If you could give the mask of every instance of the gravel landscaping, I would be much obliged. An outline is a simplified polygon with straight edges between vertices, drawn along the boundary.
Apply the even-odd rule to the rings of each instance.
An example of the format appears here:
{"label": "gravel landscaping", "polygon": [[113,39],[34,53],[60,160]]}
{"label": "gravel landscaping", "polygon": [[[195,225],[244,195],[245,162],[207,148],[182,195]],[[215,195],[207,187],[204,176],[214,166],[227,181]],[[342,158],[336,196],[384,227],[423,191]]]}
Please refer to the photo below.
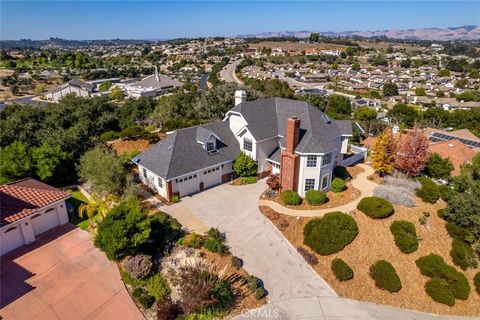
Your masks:
{"label": "gravel landscaping", "polygon": [[[472,288],[469,298],[465,300],[456,300],[455,305],[451,306],[435,302],[425,291],[425,284],[430,278],[421,274],[415,262],[418,258],[433,253],[441,256],[447,264],[454,265],[450,253],[452,240],[445,227],[446,222],[437,216],[436,211],[446,205],[442,201],[432,204],[422,202],[419,198],[414,197],[415,207],[411,208],[394,205],[395,213],[386,219],[373,220],[357,210],[352,215],[357,223],[359,232],[356,238],[341,251],[327,256],[322,256],[313,252],[309,247],[303,244],[303,230],[307,222],[314,218],[282,215],[267,207],[260,207],[260,211],[271,220],[290,242],[297,248],[303,248],[316,257],[319,262],[312,265],[316,272],[330,284],[340,296],[348,298],[438,314],[449,315],[480,316],[480,305],[478,301],[478,296],[474,291],[474,277],[479,269],[469,269],[465,271],[455,268],[466,276]],[[401,280],[402,288],[399,292],[391,293],[376,287],[374,281],[369,274],[369,267],[379,260],[386,260],[392,264]],[[419,242],[418,250],[409,254],[403,254],[395,244],[394,238],[389,228],[392,222],[398,220],[410,221],[415,227]],[[341,258],[350,266],[354,273],[353,279],[342,282],[337,279],[331,269],[331,263],[334,258]],[[426,212],[430,212],[425,225],[420,224],[419,219]]]}

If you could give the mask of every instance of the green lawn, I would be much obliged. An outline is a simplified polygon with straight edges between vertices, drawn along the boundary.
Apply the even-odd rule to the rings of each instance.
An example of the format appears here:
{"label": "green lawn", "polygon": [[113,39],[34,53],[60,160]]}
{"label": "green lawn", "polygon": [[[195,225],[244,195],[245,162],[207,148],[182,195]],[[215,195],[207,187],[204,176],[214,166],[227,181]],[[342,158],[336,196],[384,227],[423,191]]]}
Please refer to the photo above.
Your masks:
{"label": "green lawn", "polygon": [[78,227],[84,230],[88,229],[89,223],[88,218],[86,217],[81,218],[78,214],[78,210],[81,205],[88,202],[88,199],[78,190],[67,190],[71,195],[72,197],[67,201],[69,202],[74,206],[75,210],[75,217],[73,221],[71,222],[74,224]]}

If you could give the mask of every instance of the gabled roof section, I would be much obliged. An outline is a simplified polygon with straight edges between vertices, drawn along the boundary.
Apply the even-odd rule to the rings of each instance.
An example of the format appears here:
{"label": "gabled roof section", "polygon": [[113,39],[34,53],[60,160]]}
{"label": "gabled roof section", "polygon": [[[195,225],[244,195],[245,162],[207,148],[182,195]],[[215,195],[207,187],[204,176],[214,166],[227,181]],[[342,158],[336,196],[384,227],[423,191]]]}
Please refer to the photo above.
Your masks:
{"label": "gabled roof section", "polygon": [[213,135],[217,140],[221,140],[221,138],[216,134],[212,131],[204,127],[200,126],[198,128],[197,126],[196,137],[197,142],[204,143],[209,137]]}
{"label": "gabled roof section", "polygon": [[[237,141],[233,134],[230,130],[228,122],[221,122],[187,128],[178,130],[171,134],[165,139],[159,142],[135,157],[134,162],[144,167],[165,179],[169,180],[201,169],[219,164],[224,162],[233,161],[240,151]],[[197,137],[204,137],[207,132],[222,138],[222,140],[217,142],[217,152],[213,153],[207,153],[201,144],[198,143]]]}
{"label": "gabled roof section", "polygon": [[0,186],[0,226],[2,227],[33,214],[39,210],[51,204],[71,197],[68,193],[33,179],[28,178],[21,180],[6,184]]}
{"label": "gabled roof section", "polygon": [[295,151],[302,153],[323,153],[332,151],[337,147],[340,140],[341,135],[352,135],[351,121],[340,121],[332,120],[317,108],[303,101],[281,98],[269,98],[241,103],[230,110],[241,113],[247,122],[249,130],[257,141],[280,136],[280,145],[283,146],[287,119],[294,116],[300,119],[300,141]]}

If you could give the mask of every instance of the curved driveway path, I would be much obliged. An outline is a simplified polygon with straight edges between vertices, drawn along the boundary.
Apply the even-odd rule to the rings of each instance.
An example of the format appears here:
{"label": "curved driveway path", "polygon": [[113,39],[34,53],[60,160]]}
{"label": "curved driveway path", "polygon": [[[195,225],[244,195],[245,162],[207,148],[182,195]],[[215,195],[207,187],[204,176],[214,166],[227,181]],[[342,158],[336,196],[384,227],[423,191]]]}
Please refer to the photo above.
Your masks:
{"label": "curved driveway path", "polygon": [[309,266],[290,243],[258,209],[258,198],[266,187],[264,180],[255,184],[243,186],[235,186],[224,184],[189,197],[182,198],[182,202],[161,209],[178,218],[183,218],[183,224],[194,231],[196,228],[188,226],[188,216],[194,216],[210,227],[216,227],[222,232],[226,233],[228,244],[233,254],[243,259],[246,271],[262,279],[269,294],[267,304],[256,310],[244,310],[238,319],[276,319],[363,320],[372,319],[387,320],[391,319],[400,320],[469,319],[460,317],[445,317],[342,298]]}
{"label": "curved driveway path", "polygon": [[243,82],[239,79],[237,77],[235,73],[236,67],[241,63],[243,59],[239,59],[229,63],[220,71],[220,75],[221,79],[227,82],[234,83],[236,83],[243,86]]}
{"label": "curved driveway path", "polygon": [[348,203],[337,207],[313,210],[300,210],[288,208],[274,201],[261,199],[258,202],[259,206],[267,206],[278,212],[286,215],[307,217],[322,216],[326,213],[335,211],[350,212],[355,210],[359,202],[362,198],[372,196],[374,188],[378,186],[375,182],[368,180],[368,177],[374,173],[374,169],[366,164],[357,164],[357,166],[361,167],[364,171],[360,173],[353,179],[351,181],[352,186],[359,190],[362,193],[359,197]]}

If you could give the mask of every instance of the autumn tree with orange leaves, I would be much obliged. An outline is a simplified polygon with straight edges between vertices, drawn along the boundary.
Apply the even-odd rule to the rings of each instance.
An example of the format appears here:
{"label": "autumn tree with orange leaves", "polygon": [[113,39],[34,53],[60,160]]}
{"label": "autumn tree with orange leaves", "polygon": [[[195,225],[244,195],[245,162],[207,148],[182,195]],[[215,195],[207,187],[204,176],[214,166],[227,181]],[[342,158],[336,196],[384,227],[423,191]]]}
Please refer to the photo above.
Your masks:
{"label": "autumn tree with orange leaves", "polygon": [[391,130],[387,128],[381,135],[377,138],[371,154],[370,159],[372,163],[373,168],[380,174],[388,174],[392,172],[394,168],[394,163],[397,146],[396,140],[393,135]]}
{"label": "autumn tree with orange leaves", "polygon": [[408,176],[412,177],[419,176],[425,167],[429,156],[428,146],[429,146],[428,140],[416,126],[411,133],[403,135],[399,138],[397,151],[395,157],[395,167],[405,172]]}

